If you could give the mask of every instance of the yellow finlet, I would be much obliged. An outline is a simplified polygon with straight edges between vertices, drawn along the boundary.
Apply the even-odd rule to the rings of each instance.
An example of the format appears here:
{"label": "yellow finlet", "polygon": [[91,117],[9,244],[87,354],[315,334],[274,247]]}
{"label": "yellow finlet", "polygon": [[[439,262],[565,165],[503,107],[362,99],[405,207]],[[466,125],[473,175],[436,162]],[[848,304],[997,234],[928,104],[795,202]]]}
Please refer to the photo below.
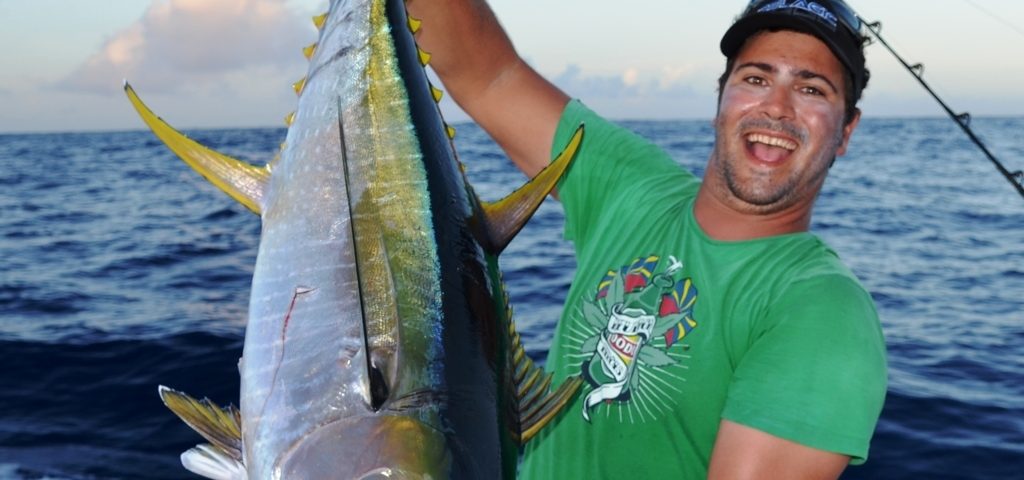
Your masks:
{"label": "yellow finlet", "polygon": [[412,34],[417,34],[420,29],[422,25],[422,21],[413,17],[409,16],[408,19],[408,26]]}
{"label": "yellow finlet", "polygon": [[556,390],[551,388],[553,374],[544,374],[542,369],[533,363],[526,354],[519,335],[516,331],[514,322],[510,320],[508,328],[509,340],[513,355],[510,376],[513,383],[516,411],[516,423],[518,427],[513,433],[513,438],[522,446],[534,437],[561,411],[568,405],[582,386],[583,380],[578,375],[566,378]]}
{"label": "yellow finlet", "polygon": [[446,132],[449,138],[450,139],[454,139],[456,134],[456,132],[455,128],[449,125],[446,125]]}
{"label": "yellow finlet", "polygon": [[443,97],[444,92],[441,90],[432,85],[430,85],[432,95],[435,101],[436,102],[440,102],[440,101]]}
{"label": "yellow finlet", "polygon": [[431,58],[431,55],[420,48],[418,46],[417,48],[421,65],[426,66],[429,62]]}
{"label": "yellow finlet", "polygon": [[176,154],[191,167],[220,189],[255,213],[260,214],[264,194],[271,175],[267,167],[258,167],[222,154],[206,147],[192,140],[166,123],[144,104],[126,81],[123,88],[130,101],[146,124],[154,133],[161,140]]}
{"label": "yellow finlet", "polygon": [[311,18],[314,24],[318,30],[322,30],[327,18],[328,13],[324,13]]}
{"label": "yellow finlet", "polygon": [[313,43],[302,49],[302,51],[304,56],[308,61],[312,57],[318,45],[317,43]]}
{"label": "yellow finlet", "polygon": [[[294,123],[295,115],[296,117],[296,112],[292,112],[285,116],[285,125],[289,127]],[[282,145],[282,150],[283,148],[283,143]]]}
{"label": "yellow finlet", "polygon": [[303,77],[303,78],[293,84],[292,87],[295,92],[297,95],[301,95],[302,92],[304,88],[306,81],[306,77]]}

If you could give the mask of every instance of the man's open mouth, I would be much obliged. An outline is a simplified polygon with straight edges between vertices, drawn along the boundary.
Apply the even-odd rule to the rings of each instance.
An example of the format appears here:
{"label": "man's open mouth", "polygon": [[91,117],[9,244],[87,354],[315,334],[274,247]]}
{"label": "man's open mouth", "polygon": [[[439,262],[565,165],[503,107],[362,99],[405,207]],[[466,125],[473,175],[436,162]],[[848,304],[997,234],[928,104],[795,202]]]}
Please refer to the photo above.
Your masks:
{"label": "man's open mouth", "polygon": [[745,136],[747,147],[751,154],[759,160],[769,163],[774,163],[784,160],[792,152],[797,148],[798,144],[791,140],[762,133],[750,133]]}

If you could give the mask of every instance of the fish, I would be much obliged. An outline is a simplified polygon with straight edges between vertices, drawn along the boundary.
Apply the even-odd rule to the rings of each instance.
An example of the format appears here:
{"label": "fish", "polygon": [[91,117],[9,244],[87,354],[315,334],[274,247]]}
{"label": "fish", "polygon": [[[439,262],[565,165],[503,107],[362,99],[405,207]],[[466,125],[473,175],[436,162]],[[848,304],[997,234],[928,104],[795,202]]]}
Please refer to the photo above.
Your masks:
{"label": "fish", "polygon": [[440,478],[514,478],[521,445],[532,438],[574,398],[583,382],[577,375],[553,386],[552,377],[528,357],[516,329],[497,257],[569,169],[584,137],[583,124],[545,170],[500,201],[482,202],[468,182],[453,145],[454,130],[440,115],[441,92],[425,73],[430,57],[415,42],[415,31],[430,27],[407,15],[403,0],[332,0],[327,13],[314,18],[319,41],[302,50],[309,60],[308,74],[293,86],[298,94],[297,110],[287,117],[288,131],[278,154],[264,166],[244,162],[197,143],[164,121],[145,105],[126,80],[123,89],[146,125],[180,158],[230,196],[261,217],[262,225],[251,291],[240,372],[239,406],[222,406],[161,385],[158,392],[164,403],[207,441],[180,455],[186,470],[213,479]]}

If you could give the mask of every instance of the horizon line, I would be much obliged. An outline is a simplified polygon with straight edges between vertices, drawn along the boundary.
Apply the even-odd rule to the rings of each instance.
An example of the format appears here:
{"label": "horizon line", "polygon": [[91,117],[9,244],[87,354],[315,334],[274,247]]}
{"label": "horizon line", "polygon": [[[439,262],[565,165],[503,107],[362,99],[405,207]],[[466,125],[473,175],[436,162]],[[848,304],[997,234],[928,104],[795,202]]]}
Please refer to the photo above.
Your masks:
{"label": "horizon line", "polygon": [[[14,130],[0,131],[0,136],[25,135],[92,134],[150,132],[144,125],[138,127],[124,128],[115,127],[90,129],[89,128],[70,130],[65,129],[43,130]],[[639,122],[672,123],[682,122],[687,123],[713,121],[712,117],[647,118],[640,117],[605,117],[608,121],[617,122]],[[206,126],[172,127],[182,132],[189,131],[257,130],[288,130],[288,126],[256,125],[249,126]],[[946,119],[955,124],[953,120],[946,115],[929,114],[913,115],[877,114],[869,116],[861,116],[861,122],[876,120],[925,120]],[[972,115],[970,120],[991,120],[1024,119],[1024,113],[1019,114],[998,114]],[[453,126],[476,124],[472,119],[466,119],[447,122]]]}

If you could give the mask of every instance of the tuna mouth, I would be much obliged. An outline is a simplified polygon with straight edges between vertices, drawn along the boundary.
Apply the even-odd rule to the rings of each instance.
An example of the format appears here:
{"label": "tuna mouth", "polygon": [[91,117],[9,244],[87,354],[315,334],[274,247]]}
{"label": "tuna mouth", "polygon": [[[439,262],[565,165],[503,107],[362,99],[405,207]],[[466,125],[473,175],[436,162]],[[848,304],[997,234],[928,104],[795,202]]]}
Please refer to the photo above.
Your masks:
{"label": "tuna mouth", "polygon": [[788,138],[762,133],[750,133],[745,135],[747,149],[751,156],[760,161],[766,163],[776,163],[785,160],[799,146],[796,142]]}

